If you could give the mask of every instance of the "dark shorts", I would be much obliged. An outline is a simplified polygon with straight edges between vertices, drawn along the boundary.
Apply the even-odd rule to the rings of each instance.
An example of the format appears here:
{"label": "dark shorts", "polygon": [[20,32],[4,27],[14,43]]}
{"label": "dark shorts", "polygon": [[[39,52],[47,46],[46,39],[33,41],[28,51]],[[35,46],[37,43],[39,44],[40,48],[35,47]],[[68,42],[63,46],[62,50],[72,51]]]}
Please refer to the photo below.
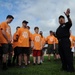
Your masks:
{"label": "dark shorts", "polygon": [[8,44],[8,51],[10,54],[13,50],[12,44]]}
{"label": "dark shorts", "polygon": [[0,47],[0,55],[2,55],[3,54],[1,45]]}
{"label": "dark shorts", "polygon": [[33,55],[34,57],[41,56],[42,52],[41,50],[33,50]]}
{"label": "dark shorts", "polygon": [[55,54],[59,54],[58,49],[58,44],[55,44],[55,48],[54,52]]}
{"label": "dark shorts", "polygon": [[12,52],[13,49],[12,44],[2,44],[2,50],[3,54],[6,54]]}
{"label": "dark shorts", "polygon": [[29,48],[28,57],[32,52],[32,48],[30,46]]}
{"label": "dark shorts", "polygon": [[21,54],[23,54],[29,55],[29,47],[19,47],[18,52],[19,56]]}
{"label": "dark shorts", "polygon": [[42,54],[40,55],[43,55],[45,51],[45,48],[42,49]]}
{"label": "dark shorts", "polygon": [[48,54],[53,54],[54,52],[54,48],[53,44],[48,44],[47,53]]}
{"label": "dark shorts", "polygon": [[19,55],[19,50],[20,48],[19,47],[15,47],[14,50],[14,55]]}

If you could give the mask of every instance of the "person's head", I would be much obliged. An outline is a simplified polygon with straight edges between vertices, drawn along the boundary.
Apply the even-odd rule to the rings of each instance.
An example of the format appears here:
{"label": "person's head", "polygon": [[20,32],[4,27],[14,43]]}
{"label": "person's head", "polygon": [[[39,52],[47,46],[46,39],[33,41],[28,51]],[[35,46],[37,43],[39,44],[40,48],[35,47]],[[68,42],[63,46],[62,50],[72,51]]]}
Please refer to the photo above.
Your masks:
{"label": "person's head", "polygon": [[43,36],[43,32],[41,30],[39,34],[42,36]]}
{"label": "person's head", "polygon": [[16,31],[21,27],[19,26],[17,26],[16,29]]}
{"label": "person's head", "polygon": [[53,34],[56,38],[56,32],[53,32]]}
{"label": "person's head", "polygon": [[30,30],[30,28],[31,27],[27,26],[27,29]]}
{"label": "person's head", "polygon": [[65,17],[61,15],[59,17],[59,21],[60,25],[64,24],[65,22]]}
{"label": "person's head", "polygon": [[24,20],[22,23],[23,27],[26,28],[28,23],[28,21]]}
{"label": "person's head", "polygon": [[39,31],[39,27],[35,27],[34,29],[35,33],[38,33]]}
{"label": "person's head", "polygon": [[12,15],[8,15],[6,18],[7,23],[11,23],[13,21],[14,17]]}
{"label": "person's head", "polygon": [[53,35],[53,31],[50,31],[50,35]]}

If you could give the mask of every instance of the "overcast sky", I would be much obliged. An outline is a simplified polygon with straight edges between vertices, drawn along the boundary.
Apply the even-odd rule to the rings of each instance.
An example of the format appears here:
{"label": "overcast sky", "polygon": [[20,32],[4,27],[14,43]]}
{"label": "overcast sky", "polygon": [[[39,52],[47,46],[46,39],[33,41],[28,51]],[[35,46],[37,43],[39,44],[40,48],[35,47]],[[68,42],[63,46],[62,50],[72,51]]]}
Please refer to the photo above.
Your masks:
{"label": "overcast sky", "polygon": [[[12,35],[15,31],[15,28],[18,26],[22,26],[22,24],[21,24],[23,20],[26,20],[30,23],[28,24],[31,28],[30,32],[31,31],[33,34],[34,32],[34,27],[37,26],[43,31],[45,37],[49,35],[49,31],[51,30],[56,31],[56,30],[59,25],[58,21],[58,17],[61,15],[64,15],[65,16],[63,12],[66,11],[67,8],[70,8],[71,12],[71,16],[73,24],[72,28],[71,29],[74,36],[75,34],[75,0],[0,0],[0,23],[3,21],[5,21],[7,15],[10,14],[14,16],[15,18],[11,24],[10,23],[12,30]],[[67,22],[67,19],[66,20]]]}

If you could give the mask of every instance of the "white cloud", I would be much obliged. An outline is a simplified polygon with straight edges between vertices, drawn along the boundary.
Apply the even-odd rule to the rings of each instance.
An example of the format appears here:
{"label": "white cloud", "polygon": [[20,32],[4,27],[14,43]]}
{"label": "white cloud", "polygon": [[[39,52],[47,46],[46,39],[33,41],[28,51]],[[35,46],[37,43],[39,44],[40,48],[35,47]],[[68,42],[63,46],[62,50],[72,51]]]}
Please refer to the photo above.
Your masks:
{"label": "white cloud", "polygon": [[[12,14],[16,17],[15,18],[11,25],[13,26],[11,26],[12,28],[13,33],[15,30],[13,32],[13,28],[14,28],[19,25],[21,26],[21,22],[25,19],[30,22],[29,23],[28,25],[30,25],[32,33],[34,30],[32,29],[36,26],[38,26],[40,29],[41,30],[44,32],[44,35],[48,35],[48,34],[50,30],[54,30],[55,31],[59,24],[58,21],[59,14],[60,16],[61,14],[64,15],[63,11],[64,12],[67,8],[70,8],[71,10],[71,15],[73,22],[73,27],[71,28],[74,35],[75,33],[74,29],[75,25],[74,27],[75,21],[74,13],[75,15],[74,11],[75,12],[74,8],[75,10],[74,5],[75,7],[75,0],[15,0],[14,3],[14,4],[10,2],[7,3],[9,4],[5,3],[6,8],[9,9],[13,7],[15,10],[14,9],[15,13]],[[15,3],[15,7],[14,5]]]}
{"label": "white cloud", "polygon": [[0,1],[0,7],[4,7],[9,10],[12,10],[13,6],[12,3],[8,2],[6,2]]}

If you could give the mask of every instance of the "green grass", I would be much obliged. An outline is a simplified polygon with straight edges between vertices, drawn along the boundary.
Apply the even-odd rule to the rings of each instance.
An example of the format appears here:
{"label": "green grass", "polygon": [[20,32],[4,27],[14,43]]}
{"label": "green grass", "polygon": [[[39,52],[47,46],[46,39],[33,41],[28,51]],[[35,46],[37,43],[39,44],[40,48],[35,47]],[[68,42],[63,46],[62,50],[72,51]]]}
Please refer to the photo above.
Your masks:
{"label": "green grass", "polygon": [[[45,57],[45,60],[44,63],[42,65],[35,65],[35,66],[32,65],[32,63],[27,68],[18,68],[18,67],[13,67],[8,69],[7,71],[2,71],[2,70],[0,70],[0,75],[75,75],[75,73],[68,73],[68,72],[62,71],[60,69],[61,68],[61,63],[59,59],[58,61],[54,61],[53,58],[51,58],[52,61],[47,61],[47,57]],[[75,66],[75,60],[74,60],[74,66]],[[32,60],[32,57],[31,60]],[[74,58],[75,59],[75,58]]]}

